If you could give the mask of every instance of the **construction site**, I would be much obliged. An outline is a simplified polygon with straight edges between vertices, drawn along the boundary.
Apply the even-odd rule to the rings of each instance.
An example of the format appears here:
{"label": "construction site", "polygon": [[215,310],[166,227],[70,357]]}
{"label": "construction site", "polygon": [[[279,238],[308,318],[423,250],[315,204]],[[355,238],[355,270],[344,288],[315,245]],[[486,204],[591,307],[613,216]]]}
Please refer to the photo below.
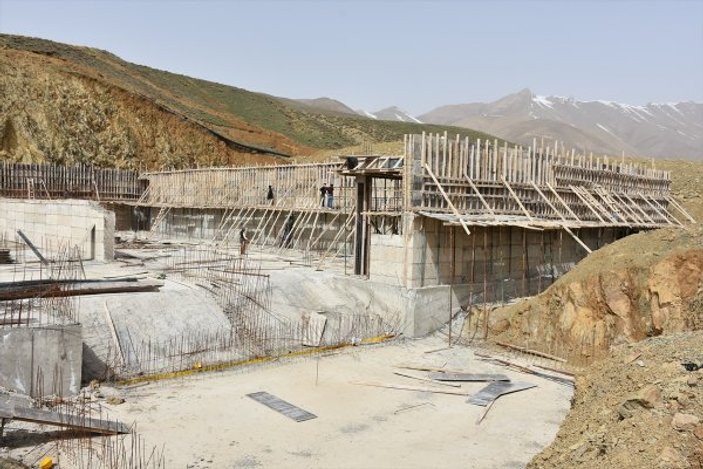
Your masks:
{"label": "construction site", "polygon": [[[671,174],[654,166],[534,142],[529,148],[450,134],[406,134],[402,154],[342,154],[326,162],[142,172],[82,166],[0,163],[0,453],[32,467],[48,462],[64,468],[259,467],[523,467],[542,458],[537,467],[569,467],[562,453],[535,457],[553,442],[575,398],[574,389],[594,361],[648,337],[703,329],[703,241],[696,220],[671,193]],[[678,447],[669,467],[697,467],[690,461],[703,460],[703,426],[692,420],[684,432],[690,455]],[[613,274],[612,282],[598,268],[655,239],[662,244],[655,257],[627,262],[628,275]],[[677,412],[700,405],[703,372],[696,369],[690,405],[679,395]],[[679,359],[703,369],[702,347]],[[591,447],[579,440],[569,450],[586,459]],[[658,267],[669,254],[677,256],[671,271]],[[589,264],[597,280],[583,280]],[[596,450],[592,467],[603,467]],[[675,287],[665,282],[680,274]],[[634,293],[642,283],[647,294]]]}

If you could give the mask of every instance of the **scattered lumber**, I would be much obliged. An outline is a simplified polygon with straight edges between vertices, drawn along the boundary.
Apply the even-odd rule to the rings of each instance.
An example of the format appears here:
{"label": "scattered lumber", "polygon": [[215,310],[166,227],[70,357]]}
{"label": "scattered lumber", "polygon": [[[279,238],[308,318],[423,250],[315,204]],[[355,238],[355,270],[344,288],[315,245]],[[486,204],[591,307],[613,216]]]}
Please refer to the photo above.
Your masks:
{"label": "scattered lumber", "polygon": [[458,373],[436,372],[430,372],[429,378],[440,381],[457,381],[474,382],[497,381],[511,381],[506,375],[498,374],[474,373]]}
{"label": "scattered lumber", "polygon": [[564,363],[567,363],[567,360],[557,356],[542,352],[534,350],[504,342],[499,341],[495,341],[496,344],[505,348],[541,357]]}
{"label": "scattered lumber", "polygon": [[573,386],[575,381],[573,378],[566,376],[558,376],[551,374],[542,372],[526,366],[524,366],[508,360],[491,356],[477,352],[473,353],[481,359],[512,368],[520,372],[530,374],[566,385]]}
{"label": "scattered lumber", "polygon": [[428,382],[432,384],[452,387],[456,387],[460,388],[461,386],[460,384],[448,383],[433,379],[427,377],[423,377],[415,376],[410,374],[399,372],[392,372],[396,375],[412,379]]}
{"label": "scattered lumber", "polygon": [[34,298],[64,297],[112,293],[143,292],[157,291],[163,286],[162,282],[151,280],[139,280],[135,278],[116,280],[107,279],[67,280],[34,280],[4,283],[0,283],[0,301]]}
{"label": "scattered lumber", "polygon": [[420,392],[424,392],[446,394],[454,395],[469,396],[469,393],[464,391],[427,388],[412,386],[390,384],[370,382],[351,382],[351,384],[357,385],[378,387],[392,389],[409,391]]}
{"label": "scattered lumber", "polygon": [[422,365],[410,365],[401,364],[399,365],[395,365],[396,368],[408,369],[418,371],[436,372],[455,373],[468,373],[467,371],[457,370],[450,370],[438,367],[434,367]]}

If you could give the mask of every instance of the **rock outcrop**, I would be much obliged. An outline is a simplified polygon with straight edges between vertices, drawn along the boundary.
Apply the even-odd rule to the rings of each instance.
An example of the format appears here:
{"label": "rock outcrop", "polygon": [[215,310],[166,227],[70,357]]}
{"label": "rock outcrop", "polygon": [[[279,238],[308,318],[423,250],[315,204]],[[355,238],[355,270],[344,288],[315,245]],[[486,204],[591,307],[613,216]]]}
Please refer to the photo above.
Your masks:
{"label": "rock outcrop", "polygon": [[627,237],[595,252],[586,258],[539,296],[492,312],[489,320],[492,336],[518,344],[529,343],[531,348],[539,348],[583,364],[597,357],[604,356],[612,346],[640,341],[648,337],[684,331],[703,329],[703,231],[699,225],[686,230],[670,229],[638,234]]}

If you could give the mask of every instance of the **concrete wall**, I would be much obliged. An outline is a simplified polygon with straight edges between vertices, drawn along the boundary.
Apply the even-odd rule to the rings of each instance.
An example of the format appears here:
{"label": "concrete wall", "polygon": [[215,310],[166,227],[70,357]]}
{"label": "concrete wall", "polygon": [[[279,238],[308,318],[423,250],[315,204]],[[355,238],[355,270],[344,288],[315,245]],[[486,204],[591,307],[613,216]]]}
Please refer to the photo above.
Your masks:
{"label": "concrete wall", "polygon": [[[229,232],[227,239],[228,244],[239,244],[239,231],[244,226],[249,239],[256,239],[256,244],[280,247],[282,244],[289,211],[285,210],[272,213],[270,210],[258,209],[254,211],[235,212],[240,218],[233,217],[222,227],[223,216],[227,216],[224,209],[190,209],[178,208],[169,211],[162,223],[155,227],[155,231],[163,236],[179,239],[200,240],[221,240]],[[326,251],[345,222],[344,214],[335,218],[336,213],[322,213],[318,216],[298,212],[292,214],[292,220],[287,225],[294,228],[294,237],[289,240],[288,247],[304,249],[311,238],[315,240],[322,234],[316,245],[310,247],[311,250]],[[150,211],[152,222],[160,210],[153,207]],[[350,239],[348,247],[350,254],[352,251],[352,242]],[[336,247],[343,246],[339,240]]]}
{"label": "concrete wall", "polygon": [[392,285],[403,285],[404,281],[404,239],[403,235],[381,234],[370,234],[369,280]]}
{"label": "concrete wall", "polygon": [[[452,249],[450,228],[431,218],[406,216],[404,228],[408,236],[370,234],[369,281],[399,287],[399,297],[404,308],[404,334],[411,336],[421,336],[438,328],[449,320],[450,290],[452,294],[453,311],[486,302],[506,302],[515,298],[537,294],[545,289],[587,255],[586,251],[563,230],[536,231],[513,227],[472,227],[469,237],[460,226],[454,228],[454,249]],[[594,250],[627,234],[623,229],[583,229],[575,230],[580,239]],[[454,276],[452,279],[452,259],[454,259]]]}
{"label": "concrete wall", "polygon": [[83,200],[62,200],[58,201],[5,199],[0,199],[0,232],[12,239],[16,236],[16,230],[21,230],[42,252],[47,257],[64,245],[72,246],[77,245],[81,250],[83,259],[110,260],[114,258],[114,240],[115,216],[112,212],[102,208],[97,203]]}
{"label": "concrete wall", "polygon": [[64,326],[20,327],[0,328],[0,386],[21,393],[35,397],[54,394],[65,396],[75,395],[81,390],[82,342],[80,325]]}
{"label": "concrete wall", "polygon": [[[541,277],[553,279],[561,275],[586,256],[587,252],[563,230],[527,230],[517,227],[471,227],[471,236],[467,235],[461,227],[446,227],[439,220],[418,216],[406,220],[407,248],[404,248],[405,237],[401,235],[386,235],[372,234],[370,238],[369,278],[376,281],[413,288],[442,285],[483,283],[484,277],[491,283],[508,280],[519,281],[524,295],[537,293],[530,284],[538,285]],[[596,249],[625,235],[625,231],[613,229],[583,229],[574,231],[592,249]],[[451,243],[451,233],[454,229],[454,249]],[[452,281],[452,262],[455,276]]]}

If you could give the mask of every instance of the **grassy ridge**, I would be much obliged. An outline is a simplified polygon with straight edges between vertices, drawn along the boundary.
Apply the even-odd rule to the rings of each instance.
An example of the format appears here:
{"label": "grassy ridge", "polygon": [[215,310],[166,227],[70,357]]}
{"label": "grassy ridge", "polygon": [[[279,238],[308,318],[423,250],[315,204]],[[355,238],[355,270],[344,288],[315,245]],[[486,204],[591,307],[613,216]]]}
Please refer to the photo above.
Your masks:
{"label": "grassy ridge", "polygon": [[336,149],[372,142],[398,141],[405,133],[444,132],[468,136],[472,138],[493,139],[491,135],[457,127],[376,120],[332,111],[324,111],[300,104],[293,104],[289,100],[247,90],[129,63],[108,52],[92,48],[72,46],[41,39],[6,35],[0,35],[0,49],[14,49],[49,56],[61,60],[66,72],[79,74],[104,81],[152,100],[160,106],[229,139],[254,146],[274,149],[283,153],[304,152],[308,149]]}

